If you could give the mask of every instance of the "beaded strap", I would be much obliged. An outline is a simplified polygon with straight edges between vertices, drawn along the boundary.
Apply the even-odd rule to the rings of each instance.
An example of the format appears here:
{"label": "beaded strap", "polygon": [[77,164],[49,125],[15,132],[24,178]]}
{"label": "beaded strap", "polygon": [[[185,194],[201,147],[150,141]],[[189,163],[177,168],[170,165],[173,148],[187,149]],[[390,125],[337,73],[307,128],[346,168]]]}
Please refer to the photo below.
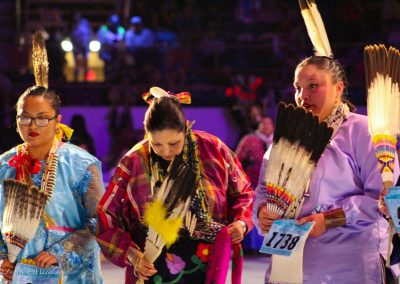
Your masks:
{"label": "beaded strap", "polygon": [[[48,157],[46,162],[46,166],[42,177],[41,184],[41,191],[48,193],[48,202],[50,200],[56,185],[56,177],[58,165],[58,157],[57,153],[59,142],[56,138],[54,138],[52,146],[49,152]],[[22,181],[29,183],[27,184],[32,184],[32,180],[31,175],[26,169],[23,169]],[[23,144],[18,146],[17,150],[19,155],[28,155],[27,144]]]}

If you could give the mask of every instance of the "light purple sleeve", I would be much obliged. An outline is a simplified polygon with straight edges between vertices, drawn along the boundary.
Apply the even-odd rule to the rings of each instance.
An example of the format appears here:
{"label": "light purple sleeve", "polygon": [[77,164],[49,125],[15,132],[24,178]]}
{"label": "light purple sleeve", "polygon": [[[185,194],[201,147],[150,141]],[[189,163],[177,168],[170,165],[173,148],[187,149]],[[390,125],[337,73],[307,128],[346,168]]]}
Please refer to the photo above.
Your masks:
{"label": "light purple sleeve", "polygon": [[[342,198],[335,201],[333,205],[323,209],[322,211],[331,210],[337,208],[342,208],[346,214],[346,225],[354,230],[362,230],[365,226],[376,222],[381,215],[378,209],[378,200],[380,191],[383,185],[380,171],[378,165],[374,147],[364,119],[350,125],[346,125],[343,127],[349,131],[346,133],[338,133],[338,139],[335,139],[332,146],[337,146],[337,152],[345,152],[347,155],[348,163],[352,165],[353,173],[354,177],[352,181],[340,179],[346,174],[339,175],[337,178],[338,182],[344,184],[348,183],[348,192],[343,191]],[[399,175],[399,166],[396,154],[394,181],[396,181]],[[349,148],[344,148],[343,140],[347,140]],[[350,186],[355,187],[353,191]],[[336,187],[340,190],[340,186]],[[356,190],[360,190],[359,194]]]}
{"label": "light purple sleeve", "polygon": [[[309,190],[311,197],[305,201],[299,217],[303,217],[319,212],[323,212],[338,208],[342,208],[345,212],[347,224],[342,230],[358,231],[376,222],[381,216],[378,209],[378,201],[379,193],[382,187],[382,181],[374,149],[368,129],[366,117],[351,114],[348,120],[343,124],[330,144],[326,148],[313,173]],[[266,197],[264,180],[271,146],[263,158],[258,185],[255,191],[255,199],[253,209],[253,221],[260,234],[260,229],[257,216],[259,210],[265,203]],[[394,178],[395,182],[399,175],[398,159],[396,154],[395,173]]]}
{"label": "light purple sleeve", "polygon": [[[368,129],[368,122],[366,117],[361,115],[351,114],[338,131],[332,141],[327,147],[318,163],[317,167],[314,171],[311,179],[310,190],[311,198],[305,202],[299,217],[302,217],[319,212],[323,212],[338,208],[343,208],[346,216],[346,226],[341,229],[348,231],[363,231],[365,227],[373,224],[382,217],[378,209],[378,200],[380,191],[383,185],[374,148]],[[397,157],[396,158],[394,180],[399,176],[399,169]]]}

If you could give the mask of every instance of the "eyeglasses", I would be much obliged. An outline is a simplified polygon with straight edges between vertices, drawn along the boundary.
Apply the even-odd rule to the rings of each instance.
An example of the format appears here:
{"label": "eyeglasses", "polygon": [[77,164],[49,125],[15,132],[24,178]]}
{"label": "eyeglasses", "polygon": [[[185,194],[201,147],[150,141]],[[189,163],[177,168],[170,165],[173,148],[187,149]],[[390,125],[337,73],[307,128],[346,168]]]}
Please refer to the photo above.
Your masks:
{"label": "eyeglasses", "polygon": [[31,125],[32,121],[34,121],[37,127],[44,127],[48,126],[49,122],[57,117],[58,116],[52,117],[54,118],[36,117],[37,118],[22,115],[18,115],[17,117],[17,121],[20,125],[25,126]]}

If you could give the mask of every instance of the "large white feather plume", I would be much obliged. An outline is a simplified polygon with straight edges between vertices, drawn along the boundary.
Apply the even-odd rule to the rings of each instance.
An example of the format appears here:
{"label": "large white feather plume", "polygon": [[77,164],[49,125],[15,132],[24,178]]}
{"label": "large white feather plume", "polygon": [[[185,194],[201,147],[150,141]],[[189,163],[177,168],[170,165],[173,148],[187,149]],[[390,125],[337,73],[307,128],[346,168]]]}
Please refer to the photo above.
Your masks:
{"label": "large white feather plume", "polygon": [[26,183],[7,178],[4,182],[4,210],[2,222],[2,231],[6,237],[5,241],[7,246],[8,258],[9,262],[15,262],[19,254],[24,247],[26,243],[34,237],[39,224],[49,196],[44,192],[40,191],[36,186],[28,186]]}
{"label": "large white feather plume", "polygon": [[327,126],[326,122],[319,122],[318,117],[302,108],[286,105],[280,102],[279,106],[277,122],[270,154],[269,161],[267,165],[265,180],[267,195],[267,208],[272,212],[282,217],[289,218],[295,218],[298,214],[301,208],[306,192],[307,185],[318,160],[321,156],[332,135],[333,130]]}
{"label": "large white feather plume", "polygon": [[309,36],[314,47],[315,51],[315,55],[320,56],[325,56],[332,57],[333,55],[323,21],[316,4],[314,0],[299,0],[299,4],[301,9],[301,13],[303,17],[307,30]]}
{"label": "large white feather plume", "polygon": [[369,128],[375,148],[383,180],[385,187],[391,187],[394,182],[394,167],[396,151],[396,137],[400,132],[400,66],[400,54],[398,50],[392,47],[388,49],[383,45],[370,45],[365,47],[364,52],[364,59],[367,89],[368,91],[367,104]]}
{"label": "large white feather plume", "polygon": [[400,52],[391,46],[388,51],[384,45],[367,45],[364,50],[364,56],[367,88],[368,92],[367,106],[368,110],[369,126],[372,135],[379,134],[398,135],[400,130],[400,65]]}

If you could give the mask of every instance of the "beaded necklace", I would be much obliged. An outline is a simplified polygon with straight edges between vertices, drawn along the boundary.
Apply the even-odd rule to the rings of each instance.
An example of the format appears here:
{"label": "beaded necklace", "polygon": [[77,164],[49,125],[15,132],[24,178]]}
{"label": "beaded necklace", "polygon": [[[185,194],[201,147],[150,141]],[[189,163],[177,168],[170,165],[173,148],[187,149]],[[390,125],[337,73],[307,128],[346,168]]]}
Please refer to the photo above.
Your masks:
{"label": "beaded necklace", "polygon": [[[48,194],[48,201],[50,200],[56,185],[56,176],[58,165],[58,159],[57,150],[59,145],[59,141],[54,137],[53,143],[48,155],[44,172],[42,177],[40,190]],[[11,166],[16,167],[18,173],[16,177],[17,180],[23,181],[31,185],[33,184],[31,173],[28,169],[28,166],[31,162],[29,158],[25,158],[19,159],[22,163],[11,163],[16,160],[16,157],[29,157],[28,147],[25,143],[17,146],[17,155],[10,160],[9,162]],[[32,172],[33,174],[37,172]]]}
{"label": "beaded necklace", "polygon": [[336,106],[333,109],[331,113],[325,120],[329,127],[331,127],[334,129],[331,140],[332,139],[339,128],[348,115],[349,111],[349,106],[345,103],[341,103]]}
{"label": "beaded necklace", "polygon": [[[200,181],[202,177],[201,170],[201,162],[199,158],[198,146],[196,142],[190,125],[188,125],[182,155],[183,161],[196,173],[197,185],[196,192],[191,202],[190,211],[197,217],[196,229],[192,238],[207,240],[208,241],[213,241],[216,235],[224,225],[214,221],[210,216],[209,212],[209,208],[205,191],[202,186]],[[152,196],[166,176],[167,172],[160,166],[160,162],[157,156],[153,154],[151,147],[150,150],[150,168],[151,190]]]}

